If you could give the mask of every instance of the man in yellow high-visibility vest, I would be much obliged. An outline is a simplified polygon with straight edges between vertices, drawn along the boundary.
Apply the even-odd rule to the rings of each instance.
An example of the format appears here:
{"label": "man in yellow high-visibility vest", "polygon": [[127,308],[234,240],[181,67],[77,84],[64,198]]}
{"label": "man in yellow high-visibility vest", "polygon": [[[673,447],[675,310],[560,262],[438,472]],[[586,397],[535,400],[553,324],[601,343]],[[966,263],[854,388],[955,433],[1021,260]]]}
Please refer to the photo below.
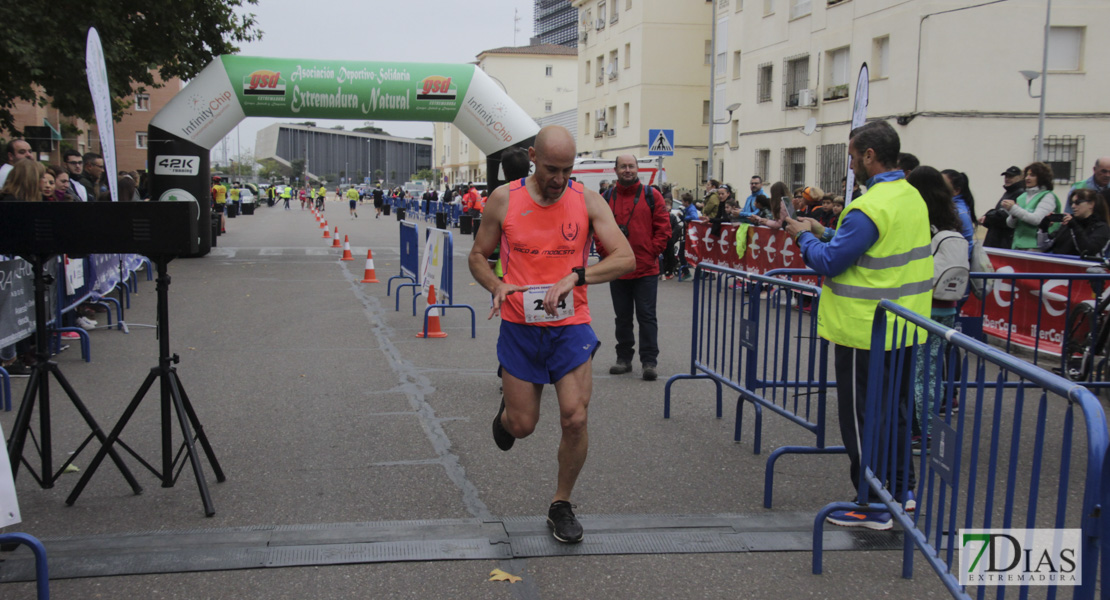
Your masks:
{"label": "man in yellow high-visibility vest", "polygon": [[[859,489],[861,443],[870,356],[871,332],[877,304],[885,298],[919,314],[930,315],[933,266],[928,210],[919,192],[905,181],[904,173],[896,166],[901,143],[894,129],[884,121],[875,121],[851,131],[848,151],[857,181],[864,181],[868,191],[848,205],[840,217],[831,243],[822,243],[811,231],[813,219],[786,219],[786,230],[794,236],[806,264],[824,277],[817,318],[818,335],[833,343],[841,435],[850,460],[852,485]],[[899,367],[894,356],[894,327],[887,326],[884,366],[888,380],[901,368],[902,384],[895,399],[899,434],[909,430],[911,399],[910,352],[906,351]],[[892,493],[908,512],[916,506],[912,491],[916,484],[912,461],[907,460],[909,439],[895,441],[895,473]],[[847,510],[833,512],[827,519],[834,524],[884,530],[893,527],[890,512]],[[907,344],[924,342],[925,334],[911,325],[906,333]],[[870,502],[878,502],[878,495],[870,489]]]}

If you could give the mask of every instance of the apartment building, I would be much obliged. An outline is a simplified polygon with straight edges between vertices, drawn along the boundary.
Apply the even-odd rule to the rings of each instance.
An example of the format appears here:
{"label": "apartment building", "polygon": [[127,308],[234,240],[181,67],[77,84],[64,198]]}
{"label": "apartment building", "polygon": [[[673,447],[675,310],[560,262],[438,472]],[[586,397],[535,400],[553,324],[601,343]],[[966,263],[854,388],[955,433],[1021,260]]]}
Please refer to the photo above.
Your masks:
{"label": "apartment building", "polygon": [[704,0],[573,0],[580,18],[578,46],[578,119],[577,148],[581,156],[613,158],[621,154],[648,155],[649,129],[674,129],[674,156],[664,160],[668,181],[691,188],[700,176],[706,155],[709,118],[710,30],[713,4]]}
{"label": "apartment building", "polygon": [[[961,0],[717,0],[714,92],[715,120],[728,122],[715,128],[715,170],[728,181],[742,185],[754,174],[795,187],[807,184],[838,192],[847,167],[846,149],[857,77],[862,63],[869,65],[869,119],[887,119],[901,135],[903,151],[914,153],[924,164],[967,172],[981,215],[1001,196],[1001,172],[1010,165],[1026,166],[1036,157],[1040,79],[1031,84],[1020,71],[1041,71],[1046,5],[1045,0],[1012,0],[998,4]],[[1110,56],[1110,39],[1087,25],[1110,19],[1110,3],[1093,0],[1053,0],[1046,95],[1045,154],[1061,185],[1088,178],[1095,158],[1110,153],[1110,112],[1104,100],[1110,90],[1110,79],[1097,68],[1098,56]],[[741,104],[729,117],[724,107]]]}
{"label": "apartment building", "polygon": [[[90,123],[78,118],[64,116],[55,108],[49,105],[41,106],[34,102],[17,101],[12,109],[16,125],[39,153],[39,158],[45,162],[60,164],[62,151],[72,148],[82,152],[103,152],[95,120]],[[158,89],[149,87],[140,92],[137,84],[131,96],[125,99],[131,105],[124,111],[120,120],[113,124],[118,171],[147,171],[147,131],[151,118],[185,86],[181,79],[174,78]],[[161,81],[156,70],[153,74],[156,81]]]}
{"label": "apartment building", "polygon": [[[481,52],[477,57],[477,65],[484,71],[530,116],[538,122],[575,109],[577,105],[577,51],[572,47],[553,44],[535,44],[530,46],[496,48]],[[487,180],[485,154],[454,126],[448,123],[436,123],[434,127],[434,167],[442,172],[447,186]]]}

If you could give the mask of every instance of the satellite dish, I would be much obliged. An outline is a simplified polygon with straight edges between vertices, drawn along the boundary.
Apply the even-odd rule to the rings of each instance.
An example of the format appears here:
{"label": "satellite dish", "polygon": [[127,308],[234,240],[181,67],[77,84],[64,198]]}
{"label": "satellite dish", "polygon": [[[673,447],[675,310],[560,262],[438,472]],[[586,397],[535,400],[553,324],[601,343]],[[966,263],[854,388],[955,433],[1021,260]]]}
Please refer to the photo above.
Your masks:
{"label": "satellite dish", "polygon": [[809,117],[801,131],[808,136],[812,134],[816,129],[816,117]]}

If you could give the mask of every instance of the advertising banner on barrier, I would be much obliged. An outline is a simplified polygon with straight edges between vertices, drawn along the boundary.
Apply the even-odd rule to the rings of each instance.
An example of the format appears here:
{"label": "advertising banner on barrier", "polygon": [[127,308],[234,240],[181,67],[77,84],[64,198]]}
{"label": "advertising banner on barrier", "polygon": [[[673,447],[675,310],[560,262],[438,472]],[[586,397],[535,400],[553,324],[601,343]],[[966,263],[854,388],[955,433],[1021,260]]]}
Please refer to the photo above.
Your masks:
{"label": "advertising banner on barrier", "polygon": [[71,296],[75,294],[85,284],[84,273],[85,259],[71,258],[63,255],[65,269],[66,291],[66,295]]}
{"label": "advertising banner on barrier", "polygon": [[436,290],[436,302],[440,304],[450,304],[450,298],[451,290],[446,288],[444,276],[445,252],[449,251],[447,239],[449,232],[437,229],[426,229],[427,236],[422,263],[421,283],[422,293],[428,299],[429,287],[434,285]]}
{"label": "advertising banner on barrier", "polygon": [[[0,529],[21,522],[21,517],[15,488],[14,479],[10,466],[10,460],[6,448],[7,444],[0,444]],[[0,441],[5,440],[2,424],[0,424]]]}
{"label": "advertising banner on barrier", "polygon": [[35,328],[34,293],[32,268],[30,264],[20,259],[0,261],[0,347],[10,345],[32,334]]}
{"label": "advertising banner on barrier", "polygon": [[[1006,280],[997,280],[991,293],[987,295],[985,310],[981,308],[979,300],[972,295],[962,309],[962,314],[973,316],[984,315],[983,329],[986,334],[1002,338],[1010,336],[1012,341],[1020,346],[1034,348],[1039,337],[1039,350],[1059,356],[1066,333],[1067,308],[1082,301],[1094,299],[1094,293],[1086,282],[1073,282],[1069,299],[1069,280],[1044,280],[1017,280],[1014,284]],[[987,252],[997,273],[1083,273],[1095,263],[1046,254],[988,248]]]}
{"label": "advertising banner on barrier", "polygon": [[94,254],[89,256],[92,266],[94,280],[93,291],[100,295],[104,295],[110,292],[121,281],[120,266],[120,254]]}
{"label": "advertising banner on barrier", "polygon": [[707,262],[758,274],[763,274],[774,269],[791,268],[802,269],[806,267],[792,237],[782,230],[753,226],[746,227],[746,245],[743,257],[738,254],[736,239],[738,224],[721,224],[719,235],[713,235],[711,223],[696,221],[689,224],[687,231],[686,250],[689,263]]}

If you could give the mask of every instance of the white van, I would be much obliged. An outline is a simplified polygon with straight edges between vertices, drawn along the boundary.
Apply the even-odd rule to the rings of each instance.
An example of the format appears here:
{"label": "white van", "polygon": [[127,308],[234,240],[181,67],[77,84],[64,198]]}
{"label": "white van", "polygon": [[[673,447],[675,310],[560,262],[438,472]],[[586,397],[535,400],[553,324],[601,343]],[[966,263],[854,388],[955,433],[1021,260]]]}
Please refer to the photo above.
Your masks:
{"label": "white van", "polygon": [[[608,181],[613,184],[616,180],[616,174],[614,170],[615,158],[576,158],[572,175],[575,180],[583,184],[585,188],[598,191],[601,181]],[[653,156],[644,158],[637,158],[639,180],[646,185],[659,185],[666,181],[662,157]]]}

